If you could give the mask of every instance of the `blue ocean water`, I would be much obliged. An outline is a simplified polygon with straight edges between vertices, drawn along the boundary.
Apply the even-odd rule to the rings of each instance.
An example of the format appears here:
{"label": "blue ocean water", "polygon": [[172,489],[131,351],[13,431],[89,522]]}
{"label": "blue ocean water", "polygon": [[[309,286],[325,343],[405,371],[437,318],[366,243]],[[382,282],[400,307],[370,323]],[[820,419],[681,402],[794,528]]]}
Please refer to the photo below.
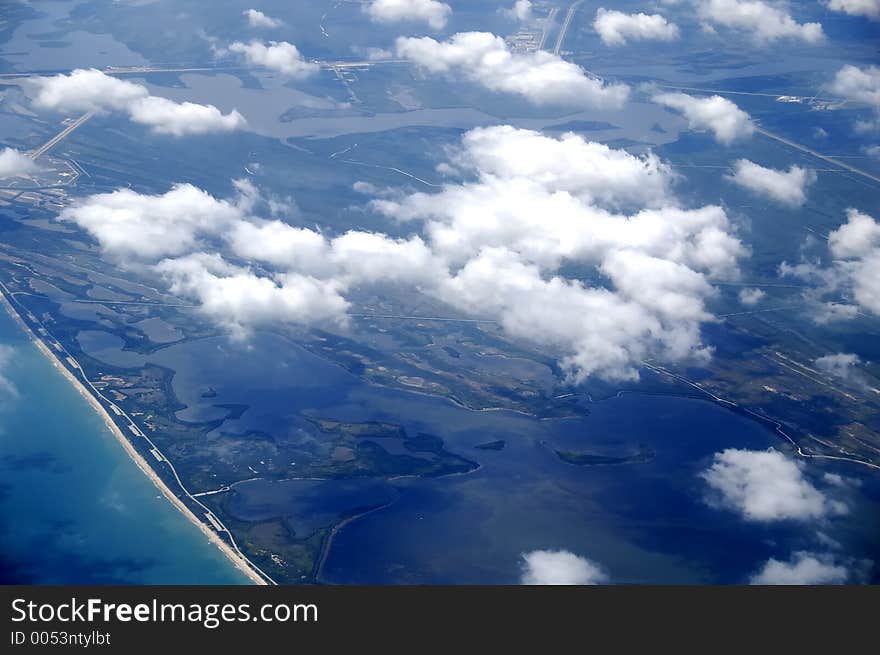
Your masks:
{"label": "blue ocean water", "polygon": [[243,584],[248,581],[191,522],[176,510],[133,463],[94,410],[25,335],[4,310],[0,312],[0,342],[3,354],[0,387],[0,582],[28,584],[172,584]]}

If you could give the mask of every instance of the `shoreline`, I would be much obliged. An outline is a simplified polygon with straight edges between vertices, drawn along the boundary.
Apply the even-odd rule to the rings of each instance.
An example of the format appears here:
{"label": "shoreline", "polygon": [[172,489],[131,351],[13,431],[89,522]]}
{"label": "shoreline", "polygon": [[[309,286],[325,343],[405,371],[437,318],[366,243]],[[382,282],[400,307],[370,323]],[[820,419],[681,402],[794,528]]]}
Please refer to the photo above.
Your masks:
{"label": "shoreline", "polygon": [[191,522],[198,527],[211,543],[215,545],[237,569],[246,575],[254,584],[267,585],[267,581],[254,570],[251,565],[204,522],[199,519],[187,505],[180,500],[129,441],[103,405],[95,397],[30,327],[19,314],[8,298],[4,290],[0,290],[0,302],[4,309],[55,368],[61,372],[99,415],[106,426],[121,445],[130,458],[141,471],[159,490],[166,499]]}

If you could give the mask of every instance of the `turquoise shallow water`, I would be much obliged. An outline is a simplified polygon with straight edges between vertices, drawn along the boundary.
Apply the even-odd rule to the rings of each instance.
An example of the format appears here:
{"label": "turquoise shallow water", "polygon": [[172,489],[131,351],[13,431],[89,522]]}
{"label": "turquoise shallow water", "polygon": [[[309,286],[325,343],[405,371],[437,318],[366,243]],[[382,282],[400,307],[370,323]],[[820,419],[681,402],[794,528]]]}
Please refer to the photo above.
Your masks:
{"label": "turquoise shallow water", "polygon": [[38,584],[245,584],[247,580],[204,535],[169,503],[133,463],[93,409],[39,351],[4,310],[0,309],[0,373],[6,381],[0,381],[0,582]]}

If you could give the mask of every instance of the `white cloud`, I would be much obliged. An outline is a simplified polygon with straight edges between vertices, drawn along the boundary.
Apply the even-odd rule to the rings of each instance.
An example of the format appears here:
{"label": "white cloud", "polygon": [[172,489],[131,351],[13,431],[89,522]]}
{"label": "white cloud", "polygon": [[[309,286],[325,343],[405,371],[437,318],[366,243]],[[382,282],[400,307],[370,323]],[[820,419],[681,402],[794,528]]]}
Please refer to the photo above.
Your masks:
{"label": "white cloud", "polygon": [[133,101],[149,96],[149,92],[144,86],[110,76],[96,69],[77,69],[67,75],[61,74],[50,77],[39,77],[28,79],[26,89],[37,107],[61,112],[88,111],[126,110]]}
{"label": "white cloud", "polygon": [[835,266],[823,267],[820,260],[803,260],[797,264],[790,264],[784,260],[778,268],[779,277],[793,277],[808,283],[808,288],[802,293],[814,322],[822,324],[843,320],[850,320],[856,317],[859,312],[858,306],[844,301],[825,301],[826,296],[840,291],[845,282],[845,273]]}
{"label": "white cloud", "polygon": [[319,271],[324,267],[329,254],[329,246],[324,236],[310,229],[293,227],[279,220],[255,222],[238,221],[228,230],[227,237],[234,252],[239,256],[247,260],[261,261],[282,268],[288,267],[296,270]]}
{"label": "white cloud", "polygon": [[201,311],[229,330],[235,337],[245,337],[251,328],[283,323],[315,324],[326,323],[345,325],[348,302],[339,294],[339,284],[333,280],[319,280],[312,277],[293,273],[286,273],[269,276],[260,276],[245,268],[234,266],[224,261],[221,256],[198,253],[181,258],[164,260],[155,269],[169,280],[171,293],[199,299]]}
{"label": "white cloud", "polygon": [[375,47],[365,47],[353,46],[352,51],[356,54],[370,61],[378,61],[392,59],[395,54],[391,51],[386,49]]}
{"label": "white cloud", "polygon": [[880,248],[880,224],[871,217],[850,207],[847,211],[847,223],[830,233],[828,238],[829,248],[834,257],[840,259],[857,259],[871,255]]}
{"label": "white cloud", "polygon": [[636,379],[639,362],[655,353],[665,358],[698,357],[699,337],[692,316],[702,311],[700,298],[685,298],[674,289],[675,281],[668,282],[672,288],[660,290],[689,308],[687,318],[664,316],[619,293],[600,287],[588,287],[578,281],[556,276],[545,278],[537,266],[525,263],[514,253],[506,249],[485,248],[442,287],[440,297],[453,306],[476,315],[497,316],[506,332],[514,337],[549,347],[564,354],[559,363],[570,379],[578,382],[591,375],[611,380]]}
{"label": "white cloud", "polygon": [[850,102],[868,105],[874,112],[873,119],[858,121],[855,126],[857,132],[874,132],[880,130],[880,67],[874,66],[869,66],[862,69],[852,65],[845,65],[838,71],[829,87],[830,91]]}
{"label": "white cloud", "polygon": [[746,159],[739,159],[734,164],[734,173],[727,178],[734,183],[755,193],[789,207],[801,207],[806,201],[806,188],[817,180],[817,176],[813,170],[792,165],[787,172],[764,167]]}
{"label": "white cloud", "polygon": [[129,114],[132,121],[152,127],[155,133],[178,136],[234,131],[247,125],[245,119],[238,111],[234,110],[228,114],[224,114],[213,105],[204,105],[188,102],[179,103],[160,97],[151,96],[134,101],[129,108]]}
{"label": "white cloud", "polygon": [[699,98],[682,93],[664,93],[653,96],[653,101],[681,112],[688,121],[691,129],[703,130],[707,129],[712,131],[719,142],[723,144],[729,144],[738,139],[750,136],[754,131],[754,126],[749,115],[732,102],[717,95]]}
{"label": "white cloud", "polygon": [[876,315],[880,315],[880,252],[876,251],[870,256],[854,263],[851,270],[854,298],[860,306]]}
{"label": "white cloud", "polygon": [[817,358],[814,363],[819,370],[830,375],[846,380],[853,378],[857,368],[861,363],[860,359],[857,355],[850,353],[837,353]]}
{"label": "white cloud", "polygon": [[403,282],[418,286],[436,285],[447,273],[447,269],[435,256],[429,247],[418,236],[407,239],[392,239],[385,235],[358,231],[350,231],[331,241],[330,261],[339,269],[341,278],[356,283]]}
{"label": "white cloud", "polygon": [[148,89],[141,85],[115,78],[95,69],[78,69],[67,75],[61,74],[50,77],[39,77],[28,80],[27,89],[36,107],[64,112],[79,111],[107,111],[114,110],[127,112],[132,121],[150,126],[155,133],[177,136],[230,131],[244,127],[246,122],[241,114],[235,110],[224,115],[214,105],[202,105],[189,102],[178,103],[168,99],[150,95]]}
{"label": "white cloud", "polygon": [[294,78],[303,78],[313,74],[319,70],[319,65],[304,59],[295,45],[287,42],[269,41],[268,45],[253,39],[250,43],[234,42],[229,46],[227,50],[243,55],[247,62],[254,66],[264,67]]}
{"label": "white cloud", "polygon": [[785,520],[812,520],[847,512],[846,506],[839,502],[829,499],[804,477],[801,466],[778,451],[754,451],[735,449],[728,449],[715,454],[713,464],[700,474],[716,494],[719,503],[738,512],[748,521],[767,522]]}
{"label": "white cloud", "polygon": [[534,17],[532,12],[533,6],[531,0],[516,0],[513,5],[513,6],[507,9],[502,9],[502,13],[510,19],[522,22],[528,22]]}
{"label": "white cloud", "polygon": [[264,13],[255,9],[248,9],[241,13],[247,18],[247,19],[251,27],[260,28],[276,28],[282,25],[282,21],[268,16]]}
{"label": "white cloud", "polygon": [[830,556],[802,551],[793,553],[791,560],[783,561],[772,558],[765,563],[761,569],[750,578],[750,585],[811,585],[844,584],[850,575],[845,567],[835,563]]}
{"label": "white cloud", "polygon": [[664,17],[658,14],[649,15],[644,13],[628,14],[618,11],[598,8],[593,26],[605,45],[623,45],[629,40],[649,40],[672,41],[679,37],[678,27],[673,23],[669,23]]}
{"label": "white cloud", "polygon": [[179,184],[163,195],[142,195],[130,189],[119,189],[110,193],[92,195],[76,201],[61,212],[58,219],[75,223],[97,239],[104,252],[121,259],[135,258],[150,259],[186,253],[197,247],[199,234],[215,234],[229,227],[233,221],[242,219],[242,209],[229,201],[217,200],[204,191],[189,184]]}
{"label": "white cloud", "polygon": [[814,317],[814,321],[819,324],[825,324],[840,321],[853,320],[859,313],[859,307],[855,305],[843,303],[826,302],[819,304],[816,308],[816,313]]}
{"label": "white cloud", "polygon": [[[876,224],[874,220],[852,209],[847,213],[853,220],[854,230],[846,229],[849,224],[845,224],[839,230],[831,232],[832,249],[845,256],[825,265],[819,260],[805,260],[793,265],[783,261],[779,268],[779,276],[796,278],[808,283],[809,287],[802,294],[813,321],[819,324],[853,320],[864,310],[880,314],[880,249],[870,246],[871,227]],[[863,228],[860,223],[867,225],[867,229]],[[859,235],[863,235],[864,241],[860,240]]]}
{"label": "white cloud", "polygon": [[820,23],[798,23],[785,8],[783,4],[772,4],[759,0],[697,0],[698,16],[714,25],[746,31],[757,41],[766,43],[786,38],[801,40],[813,44],[821,42],[825,37]]}
{"label": "white cloud", "polygon": [[880,108],[880,66],[869,66],[862,69],[852,65],[844,65],[836,74],[829,88],[834,93],[846,99],[851,101],[864,103],[876,109]]}
{"label": "white cloud", "polygon": [[880,223],[871,217],[852,208],[847,210],[848,222],[829,234],[829,248],[833,256],[837,258],[836,267],[851,287],[855,300],[860,306],[876,315],[880,315]]}
{"label": "white cloud", "polygon": [[739,301],[746,306],[755,306],[767,295],[764,291],[758,288],[744,288],[738,293]]}
{"label": "white cloud", "polygon": [[36,164],[31,158],[15,149],[7,147],[0,151],[0,178],[29,174],[39,169]]}
{"label": "white cloud", "polygon": [[[705,359],[710,351],[701,343],[700,326],[712,319],[704,304],[716,292],[710,280],[737,275],[737,261],[746,253],[721,207],[680,208],[671,192],[673,175],[668,166],[652,155],[637,157],[570,134],[555,138],[506,126],[471,130],[450,157],[467,181],[448,183],[440,192],[385,195],[372,200],[372,208],[399,221],[410,233],[402,238],[355,230],[331,238],[313,230],[253,215],[266,204],[250,184],[238,183],[236,197],[221,201],[192,186],[179,185],[163,195],[147,196],[127,189],[85,198],[60,215],[93,234],[107,254],[146,265],[167,258],[161,269],[178,291],[203,302],[210,316],[240,334],[247,327],[246,296],[228,306],[218,301],[217,289],[256,287],[267,299],[281,293],[289,310],[273,314],[262,308],[253,315],[303,324],[332,316],[328,307],[319,303],[313,312],[303,302],[318,298],[301,290],[321,288],[333,299],[334,312],[349,291],[364,285],[395,284],[437,298],[463,313],[496,319],[511,338],[532,342],[555,353],[572,381],[593,375],[615,380],[636,378],[642,361],[649,356],[672,361]],[[591,283],[565,277],[559,272],[567,262],[588,273]],[[223,260],[200,258],[179,265],[172,263],[195,253],[213,253]],[[254,268],[227,268],[226,260],[253,264]],[[287,287],[295,283],[298,306],[287,297]],[[228,322],[220,318],[222,308],[237,312]]]}
{"label": "white cloud", "polygon": [[880,21],[880,0],[829,0],[828,7],[832,10],[842,12],[850,15],[863,16]]}
{"label": "white cloud", "polygon": [[608,576],[596,563],[567,551],[536,550],[523,555],[522,585],[590,585],[605,584],[609,582]]}
{"label": "white cloud", "polygon": [[[692,210],[677,208],[669,191],[671,176],[668,167],[651,158],[640,159],[567,134],[556,140],[533,132],[502,126],[472,130],[463,138],[461,150],[452,161],[477,180],[447,186],[439,193],[417,193],[399,200],[374,200],[374,207],[389,216],[404,221],[422,220],[432,250],[458,270],[436,291],[447,302],[467,312],[498,317],[510,335],[545,345],[563,353],[562,364],[574,381],[592,375],[616,379],[633,379],[641,359],[655,355],[672,359],[707,356],[698,336],[700,323],[709,319],[703,303],[714,291],[707,279],[735,275],[737,260],[745,253],[721,208],[710,206]],[[555,275],[565,261],[596,267],[609,284],[592,287]],[[657,206],[628,215],[605,210],[628,201]]]}
{"label": "white cloud", "polygon": [[602,80],[588,76],[582,68],[545,51],[525,53],[513,52],[502,38],[486,32],[468,32],[454,34],[448,41],[439,42],[429,37],[417,38],[399,38],[396,43],[397,55],[409,60],[433,73],[457,75],[479,84],[490,90],[519,95],[538,105],[557,104],[574,106],[621,107],[628,96],[628,86],[620,84],[606,84]]}
{"label": "white cloud", "polygon": [[[236,182],[237,195],[232,200],[220,200],[189,184],[178,184],[162,195],[144,195],[126,188],[81,199],[62,212],[58,219],[75,223],[95,237],[105,253],[128,263],[140,262],[148,265],[156,261],[155,269],[167,279],[173,292],[199,300],[203,312],[237,336],[243,336],[249,328],[277,321],[303,324],[328,323],[345,324],[348,304],[341,295],[349,285],[401,281],[416,285],[421,279],[434,284],[446,270],[437,265],[429,248],[419,238],[396,240],[377,234],[353,231],[331,240],[312,230],[293,227],[278,220],[261,220],[249,214],[263,201],[249,182]],[[275,270],[267,274],[229,264],[220,255],[201,252],[206,249],[227,249],[237,258],[271,265]]]}
{"label": "white cloud", "polygon": [[427,23],[432,29],[439,30],[445,26],[452,13],[452,9],[448,4],[434,0],[373,0],[362,8],[368,15],[372,21],[380,23],[395,23],[405,21],[415,21]]}
{"label": "white cloud", "polygon": [[600,143],[586,141],[575,133],[566,133],[557,138],[547,137],[537,132],[505,126],[472,129],[462,137],[462,148],[454,155],[454,163],[461,167],[479,171],[483,174],[498,179],[521,178],[530,179],[554,191],[562,191],[575,195],[581,200],[613,207],[632,205],[657,207],[666,204],[670,195],[673,178],[672,169],[652,153],[639,157],[622,150],[617,150]]}

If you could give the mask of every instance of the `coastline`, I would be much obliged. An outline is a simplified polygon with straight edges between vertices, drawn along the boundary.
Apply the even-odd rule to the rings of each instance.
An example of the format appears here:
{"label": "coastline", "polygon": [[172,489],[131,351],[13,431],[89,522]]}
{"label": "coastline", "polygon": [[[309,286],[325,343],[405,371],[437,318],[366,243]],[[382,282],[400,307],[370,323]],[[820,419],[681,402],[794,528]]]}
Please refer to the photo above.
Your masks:
{"label": "coastline", "polygon": [[199,519],[187,505],[181,501],[150,466],[148,462],[140,455],[112,418],[106,409],[85,386],[51,350],[41,338],[33,332],[9,300],[4,289],[0,289],[0,302],[4,309],[37,347],[89,403],[102,419],[110,431],[136,465],[159,490],[165,498],[189,520],[200,529],[205,536],[223,553],[232,564],[249,578],[254,584],[267,585],[267,581],[240,555],[203,521]]}

